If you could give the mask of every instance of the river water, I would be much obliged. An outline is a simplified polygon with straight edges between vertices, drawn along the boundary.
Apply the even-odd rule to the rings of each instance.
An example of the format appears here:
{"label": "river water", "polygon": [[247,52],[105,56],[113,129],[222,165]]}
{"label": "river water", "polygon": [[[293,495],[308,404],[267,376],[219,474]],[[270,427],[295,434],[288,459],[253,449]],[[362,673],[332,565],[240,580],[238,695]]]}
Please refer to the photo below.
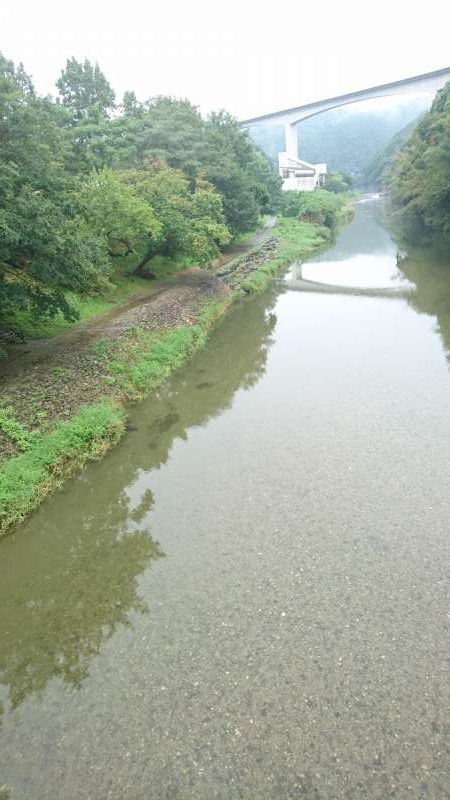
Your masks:
{"label": "river water", "polygon": [[381,296],[295,291],[296,266],[265,294],[238,305],[211,338],[208,346],[155,397],[133,408],[130,430],[119,447],[68,484],[0,547],[0,797],[15,800],[238,800],[375,800],[450,797],[450,533],[449,526],[450,430],[450,258],[436,251],[401,254],[378,220],[377,202],[361,203],[354,222],[341,232],[334,247],[303,267],[303,278],[345,286],[406,289]]}

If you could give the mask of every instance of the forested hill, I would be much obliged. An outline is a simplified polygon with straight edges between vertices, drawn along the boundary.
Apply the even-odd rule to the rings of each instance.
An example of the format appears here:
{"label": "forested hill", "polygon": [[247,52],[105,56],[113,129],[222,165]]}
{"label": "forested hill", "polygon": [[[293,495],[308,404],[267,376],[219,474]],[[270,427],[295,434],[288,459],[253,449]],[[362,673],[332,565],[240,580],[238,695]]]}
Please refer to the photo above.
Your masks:
{"label": "forested hill", "polygon": [[388,175],[392,168],[398,153],[411,135],[417,124],[417,120],[412,120],[393,137],[384,148],[376,154],[373,160],[369,163],[364,172],[364,182],[367,187],[373,189],[380,189],[384,188]]}
{"label": "forested hill", "polygon": [[[359,111],[338,109],[324,113],[301,122],[298,128],[300,156],[311,163],[326,162],[329,172],[343,172],[351,174],[356,184],[361,186],[364,182],[366,168],[380,150],[391,140],[393,136],[411,121],[416,119],[426,107],[425,101],[418,99],[398,106],[369,111]],[[279,126],[261,125],[251,128],[250,133],[254,140],[273,160],[277,159],[279,151],[284,150],[284,130]]]}
{"label": "forested hill", "polygon": [[98,65],[69,59],[57,82],[58,97],[40,97],[21,64],[18,68],[0,54],[0,322],[19,310],[39,316],[61,312],[69,319],[76,315],[68,300],[70,293],[84,294],[110,286],[120,270],[143,269],[156,255],[198,264],[208,262],[237,234],[256,227],[261,214],[276,208],[280,194],[280,181],[269,162],[231,115],[221,110],[205,120],[190,102],[161,96],[141,103],[130,90],[120,103]]}
{"label": "forested hill", "polygon": [[398,154],[388,177],[388,185],[394,206],[398,209],[407,233],[417,238],[428,232],[450,238],[450,81],[437,95],[429,112],[424,115]]}

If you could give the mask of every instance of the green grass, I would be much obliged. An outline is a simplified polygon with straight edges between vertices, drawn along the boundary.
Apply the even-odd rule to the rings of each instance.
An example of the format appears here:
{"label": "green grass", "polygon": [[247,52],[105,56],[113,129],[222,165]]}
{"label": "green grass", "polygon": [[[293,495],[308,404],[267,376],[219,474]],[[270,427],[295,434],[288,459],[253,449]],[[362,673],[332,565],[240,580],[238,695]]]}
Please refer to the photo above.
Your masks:
{"label": "green grass", "polygon": [[[110,401],[102,401],[82,408],[71,421],[58,423],[49,434],[29,433],[15,420],[10,409],[3,407],[0,414],[0,427],[25,452],[6,461],[0,468],[0,536],[25,519],[44,499],[68,477],[83,467],[86,462],[100,457],[119,440],[125,428],[126,412]],[[234,300],[231,293],[224,298],[208,302],[200,312],[195,324],[181,326],[158,336],[138,328],[133,330],[117,346],[113,343],[96,343],[96,354],[107,361],[110,371],[108,383],[116,386],[118,398],[138,400],[165,382],[170,375],[205,345],[209,331]]]}
{"label": "green grass", "polygon": [[261,216],[255,229],[249,230],[235,236],[232,241],[232,245],[241,244],[245,243],[246,241],[250,239],[262,228],[269,217],[268,215]]}
{"label": "green grass", "polygon": [[241,288],[249,294],[263,291],[275,275],[283,268],[294,261],[306,258],[319,249],[329,243],[332,234],[329,228],[308,222],[302,222],[292,218],[280,218],[274,231],[274,235],[278,238],[279,243],[277,255],[254,272],[242,282]]}
{"label": "green grass", "polygon": [[[67,477],[77,471],[88,461],[102,456],[121,436],[125,427],[126,413],[111,401],[101,401],[84,407],[68,422],[60,422],[48,433],[29,433],[14,417],[12,409],[5,405],[0,406],[0,428],[22,453],[11,458],[0,467],[0,535],[21,521],[41,503],[43,499]],[[106,385],[113,387],[116,400],[140,399],[164,383],[168,377],[205,345],[210,330],[242,292],[236,290],[222,297],[206,302],[199,310],[193,324],[184,324],[174,329],[156,334],[137,327],[116,341],[99,341],[94,345],[96,355],[107,367]],[[273,276],[293,261],[305,258],[329,242],[332,233],[328,228],[290,218],[281,218],[274,232],[280,242],[275,257],[244,279],[239,288],[248,293],[258,292],[266,288]]]}
{"label": "green grass", "polygon": [[[0,320],[3,327],[11,327],[28,339],[50,338],[74,328],[81,322],[91,319],[123,304],[134,296],[147,292],[152,284],[149,280],[133,276],[132,272],[137,266],[141,257],[137,254],[124,260],[118,259],[110,290],[101,295],[84,296],[68,293],[67,300],[80,316],[76,322],[67,321],[60,312],[51,318],[35,319],[26,311],[19,311],[5,319]],[[169,280],[182,270],[198,265],[194,259],[184,256],[174,258],[158,255],[148,262],[147,269],[154,274],[156,281]],[[264,223],[268,217],[262,216],[256,229],[241,234],[234,239],[233,244],[242,243],[251,238]]]}
{"label": "green grass", "polygon": [[54,318],[35,320],[25,311],[17,312],[13,316],[3,322],[21,332],[27,339],[38,338],[48,338],[64,332],[75,327],[79,323],[104,313],[122,304],[132,297],[143,293],[149,289],[149,281],[141,278],[129,277],[119,280],[116,285],[103,295],[90,297],[68,294],[67,299],[79,314],[79,320],[75,323],[67,321],[60,312]]}
{"label": "green grass", "polygon": [[68,422],[61,422],[48,434],[36,437],[25,452],[6,461],[0,468],[0,535],[13,525],[20,522],[41,503],[43,499],[67,477],[90,460],[98,458],[119,439],[125,428],[125,416],[123,411],[109,401],[103,401],[80,409],[74,418]]}
{"label": "green grass", "polygon": [[24,451],[28,450],[36,439],[38,433],[27,431],[21,423],[14,417],[14,409],[10,406],[0,403],[0,429],[20,451]]}
{"label": "green grass", "polygon": [[233,301],[232,293],[223,299],[211,301],[205,305],[197,317],[195,324],[180,326],[172,330],[157,334],[138,328],[131,331],[114,346],[97,349],[97,354],[105,360],[109,373],[106,382],[117,390],[122,398],[129,400],[138,400],[164,383],[173,372],[178,369],[196,352],[204,347],[209,331]]}

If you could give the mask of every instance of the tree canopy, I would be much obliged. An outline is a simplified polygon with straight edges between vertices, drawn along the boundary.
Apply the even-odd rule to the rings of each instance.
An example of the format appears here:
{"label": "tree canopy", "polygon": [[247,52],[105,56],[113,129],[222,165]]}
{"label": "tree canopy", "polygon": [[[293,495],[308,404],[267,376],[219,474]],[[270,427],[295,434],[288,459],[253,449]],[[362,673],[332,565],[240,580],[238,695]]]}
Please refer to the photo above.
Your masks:
{"label": "tree canopy", "polygon": [[424,232],[436,233],[450,239],[450,81],[437,95],[428,113],[424,114],[411,135],[398,153],[388,177],[388,185],[392,199],[408,231],[416,236]]}
{"label": "tree canopy", "polygon": [[101,290],[116,278],[118,264],[124,270],[145,264],[156,255],[188,259],[191,263],[206,264],[237,234],[256,226],[260,215],[277,208],[280,200],[280,181],[269,162],[231,115],[221,111],[205,119],[189,101],[160,96],[140,103],[132,90],[125,93],[122,103],[117,104],[114,91],[98,65],[69,58],[56,84],[59,94],[56,98],[39,96],[22,65],[16,66],[0,54],[0,321],[8,318],[10,312],[24,309],[37,316],[61,312],[68,318],[76,317],[68,299],[68,293],[90,293]]}

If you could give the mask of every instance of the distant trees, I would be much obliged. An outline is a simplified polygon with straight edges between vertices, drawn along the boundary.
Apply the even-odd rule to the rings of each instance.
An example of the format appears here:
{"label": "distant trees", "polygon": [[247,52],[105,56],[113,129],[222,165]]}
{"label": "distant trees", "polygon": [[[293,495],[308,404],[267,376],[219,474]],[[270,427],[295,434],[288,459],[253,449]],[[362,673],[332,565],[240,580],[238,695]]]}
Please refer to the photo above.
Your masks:
{"label": "distant trees", "polygon": [[337,194],[351,191],[353,187],[353,180],[350,174],[343,172],[329,172],[326,177],[324,187],[327,191],[333,192]]}
{"label": "distant trees", "polygon": [[[417,121],[418,116],[426,109],[426,100],[411,98],[410,102],[369,111],[363,111],[364,105],[358,106],[358,110],[335,109],[302,121],[298,127],[300,157],[310,163],[326,162],[329,172],[344,172],[352,175],[355,185],[364,184],[364,174],[368,165],[380,150],[390,141],[393,136],[413,119]],[[253,125],[251,133],[253,139],[268,155],[277,166],[279,153],[285,149],[283,127],[270,124]]]}
{"label": "distant trees", "polygon": [[351,190],[353,186],[353,179],[348,173],[340,172],[329,172],[326,177],[324,188],[327,190],[338,194],[347,192]]}
{"label": "distant trees", "polygon": [[115,278],[118,263],[125,270],[129,262],[142,268],[155,255],[189,258],[193,263],[207,263],[237,233],[255,227],[261,214],[276,208],[280,201],[280,181],[267,160],[230,115],[223,111],[205,120],[187,100],[160,97],[140,103],[133,92],[125,92],[122,104],[117,105],[114,91],[97,64],[69,59],[57,82],[59,98],[40,97],[21,64],[17,67],[0,54],[0,318],[6,319],[12,310],[25,309],[38,316],[61,312],[69,318],[76,316],[67,299],[67,292],[98,292]]}
{"label": "distant trees", "polygon": [[367,187],[371,189],[379,189],[386,188],[387,179],[399,151],[406,142],[417,124],[417,120],[413,120],[407,125],[395,134],[392,138],[375,156],[366,167],[364,174],[364,182]]}
{"label": "distant trees", "polygon": [[345,198],[338,194],[320,189],[314,191],[308,192],[287,191],[283,193],[281,210],[284,216],[297,218],[301,220],[314,222],[316,224],[323,225],[331,229],[335,226],[338,220],[339,214],[345,202]]}
{"label": "distant trees", "polygon": [[388,177],[388,185],[394,205],[398,210],[408,232],[417,235],[425,232],[436,233],[450,239],[450,81],[437,95],[429,112],[424,115],[397,155]]}

